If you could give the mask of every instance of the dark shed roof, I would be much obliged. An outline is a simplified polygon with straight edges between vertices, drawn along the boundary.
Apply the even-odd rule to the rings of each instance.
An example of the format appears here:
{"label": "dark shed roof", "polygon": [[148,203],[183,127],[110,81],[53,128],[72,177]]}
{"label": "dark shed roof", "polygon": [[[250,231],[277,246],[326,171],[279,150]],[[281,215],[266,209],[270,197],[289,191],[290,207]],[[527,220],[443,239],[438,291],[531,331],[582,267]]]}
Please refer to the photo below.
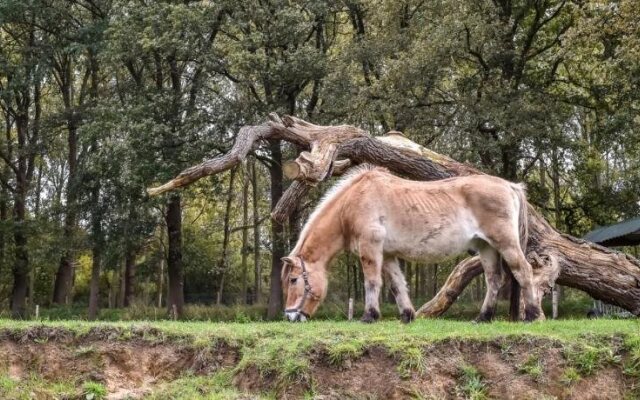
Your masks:
{"label": "dark shed roof", "polygon": [[640,217],[636,217],[616,224],[598,228],[585,235],[584,239],[590,241],[609,247],[624,246],[631,246],[640,245]]}

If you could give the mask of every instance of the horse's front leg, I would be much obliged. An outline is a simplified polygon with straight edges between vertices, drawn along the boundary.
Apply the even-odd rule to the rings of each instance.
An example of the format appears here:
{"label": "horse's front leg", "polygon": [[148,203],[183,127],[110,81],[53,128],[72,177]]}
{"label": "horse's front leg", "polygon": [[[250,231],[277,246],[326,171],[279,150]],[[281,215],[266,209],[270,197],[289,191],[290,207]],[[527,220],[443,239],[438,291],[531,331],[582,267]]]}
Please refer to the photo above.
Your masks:
{"label": "horse's front leg", "polygon": [[374,242],[361,243],[359,247],[360,258],[364,276],[365,302],[365,310],[361,322],[370,323],[377,321],[380,317],[379,302],[379,298],[382,285],[382,264],[383,260],[382,251],[382,242],[372,241]]}
{"label": "horse's front leg", "polygon": [[410,298],[407,283],[405,277],[400,268],[399,263],[397,258],[389,258],[384,260],[382,269],[386,279],[396,300],[397,305],[399,310],[402,322],[408,323],[414,320],[416,315],[413,305]]}
{"label": "horse's front leg", "polygon": [[500,265],[498,252],[493,248],[488,245],[481,249],[480,250],[480,259],[483,267],[486,284],[486,292],[484,301],[479,315],[476,319],[476,322],[491,322],[495,315],[499,290],[504,284],[504,273]]}

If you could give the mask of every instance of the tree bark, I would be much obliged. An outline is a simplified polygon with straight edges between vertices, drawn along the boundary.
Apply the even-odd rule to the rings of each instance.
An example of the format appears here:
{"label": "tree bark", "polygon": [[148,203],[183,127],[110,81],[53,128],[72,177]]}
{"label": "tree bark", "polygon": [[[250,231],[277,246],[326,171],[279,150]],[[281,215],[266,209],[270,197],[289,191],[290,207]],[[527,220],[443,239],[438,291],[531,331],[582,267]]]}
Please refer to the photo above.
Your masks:
{"label": "tree bark", "polygon": [[181,318],[183,314],[184,304],[184,274],[182,260],[182,232],[181,197],[177,194],[172,194],[169,198],[165,217],[165,221],[167,226],[168,242],[167,271],[168,269],[168,287],[169,291],[167,301],[167,306],[170,313],[173,312],[173,307],[175,304],[176,317]]}
{"label": "tree bark", "polygon": [[162,307],[163,294],[164,286],[163,288],[164,274],[164,265],[166,261],[166,257],[163,251],[162,253],[158,265],[157,288],[157,307],[160,308]]}
{"label": "tree bark", "polygon": [[[479,170],[424,148],[396,133],[379,138],[372,138],[365,132],[350,126],[324,127],[313,125],[293,117],[284,117],[280,120],[272,115],[271,123],[257,127],[244,127],[241,131],[254,132],[249,143],[246,136],[230,153],[186,170],[176,178],[159,188],[148,190],[151,194],[186,185],[200,177],[231,167],[224,164],[236,165],[243,156],[238,150],[243,147],[245,156],[255,141],[266,138],[288,140],[312,151],[301,153],[296,162],[299,166],[295,177],[305,185],[291,185],[283,197],[283,201],[293,196],[331,175],[331,167],[335,159],[349,159],[354,164],[368,163],[384,166],[394,173],[416,180],[434,180],[455,176],[481,174]],[[530,204],[528,208],[529,232],[529,243],[525,252],[534,269],[534,281],[541,298],[556,282],[585,291],[593,297],[624,308],[636,315],[640,315],[640,263],[632,257],[557,232]],[[460,285],[466,286],[469,282],[466,278],[457,280],[457,285],[445,284],[440,292],[454,293]],[[322,140],[322,148],[326,150],[326,154],[318,154],[319,136],[334,136],[334,141],[326,138]],[[276,262],[272,271],[272,283],[279,282],[279,268]],[[278,221],[282,221],[294,210],[290,208],[278,215]],[[438,314],[425,305],[421,309],[426,316]],[[273,221],[274,238],[278,238],[278,224]],[[275,239],[273,256],[275,261],[278,243]],[[272,196],[272,207],[277,205],[277,196]],[[272,183],[279,179],[272,173]],[[451,299],[441,304],[452,304]],[[332,143],[337,143],[337,150],[333,148]],[[470,261],[466,260],[462,264],[469,265]],[[455,297],[447,294],[447,300]],[[275,313],[275,307],[269,311]],[[440,305],[440,310],[447,308]]]}
{"label": "tree bark", "polygon": [[95,320],[98,314],[99,308],[99,300],[100,292],[99,288],[100,284],[100,278],[102,258],[101,247],[99,246],[92,246],[92,268],[90,286],[88,317],[89,320]]}
{"label": "tree bark", "polygon": [[416,311],[418,314],[425,317],[436,317],[442,315],[458,297],[464,289],[474,278],[484,272],[478,256],[466,259],[456,266],[445,282],[442,289],[428,302]]}
{"label": "tree bark", "polygon": [[64,246],[54,284],[53,304],[69,304],[74,273],[74,265],[73,261],[74,253],[74,237],[76,226],[77,212],[76,207],[77,187],[77,153],[78,141],[77,132],[78,128],[73,103],[74,92],[73,94],[74,75],[72,71],[73,64],[69,54],[62,56],[60,62],[54,62],[54,68],[65,108],[65,114],[67,126],[67,155],[68,173],[66,189],[66,210],[63,231],[63,246]]}
{"label": "tree bark", "polygon": [[249,186],[250,180],[248,167],[244,167],[243,172],[242,208],[242,246],[241,250],[242,294],[242,304],[247,304],[248,274],[248,261],[249,239],[248,235],[249,231],[248,222],[249,224],[249,217],[248,213],[249,207]]}
{"label": "tree bark", "polygon": [[26,228],[26,202],[29,184],[33,173],[35,154],[35,149],[30,146],[34,144],[38,134],[40,113],[40,84],[36,81],[34,93],[35,112],[32,142],[29,141],[29,88],[26,89],[19,113],[16,117],[17,138],[18,142],[17,155],[17,166],[15,173],[14,205],[13,210],[14,246],[14,264],[13,269],[14,283],[11,298],[11,312],[13,318],[26,318],[26,300],[29,270],[28,239]]}
{"label": "tree bark", "polygon": [[227,268],[228,270],[228,250],[230,238],[230,225],[231,207],[234,197],[234,186],[236,171],[236,169],[232,169],[230,173],[229,181],[223,225],[223,239],[221,257],[218,262],[218,289],[216,295],[216,304],[219,305],[222,303],[222,296],[224,288],[224,284]]}
{"label": "tree bark", "polygon": [[100,277],[102,265],[102,248],[104,244],[104,240],[102,228],[102,207],[100,201],[100,183],[98,177],[94,177],[93,186],[91,190],[91,196],[93,207],[91,218],[91,231],[92,253],[92,268],[90,286],[88,316],[89,320],[94,320],[98,315],[100,299]]}
{"label": "tree bark", "polygon": [[[25,193],[15,197],[14,202],[14,262],[13,271],[14,281],[11,302],[11,309],[12,317],[20,319],[26,317],[26,299],[28,283],[28,279],[29,261],[27,245],[27,236],[24,225],[25,219],[25,201],[26,193],[21,188],[17,188],[18,193],[22,192]],[[24,183],[16,184],[22,186]]]}
{"label": "tree bark", "polygon": [[131,305],[133,301],[135,296],[136,276],[136,252],[132,249],[128,249],[125,258],[124,290],[124,301],[123,305],[127,307]]}
{"label": "tree bark", "polygon": [[[285,256],[285,248],[284,228],[282,223],[272,220],[271,228],[272,248],[272,260],[271,265],[269,298],[267,314],[267,319],[274,319],[282,313],[283,303],[283,291],[280,279],[281,276],[282,264],[281,258]],[[283,194],[283,181],[281,145],[280,140],[270,141],[269,147],[271,154],[272,163],[269,168],[271,187],[271,209],[275,208]]]}
{"label": "tree bark", "polygon": [[255,160],[251,161],[252,177],[252,210],[254,227],[253,230],[254,236],[253,240],[254,244],[254,303],[261,303],[261,294],[262,288],[261,284],[260,251],[260,222],[258,210],[258,181],[257,170]]}

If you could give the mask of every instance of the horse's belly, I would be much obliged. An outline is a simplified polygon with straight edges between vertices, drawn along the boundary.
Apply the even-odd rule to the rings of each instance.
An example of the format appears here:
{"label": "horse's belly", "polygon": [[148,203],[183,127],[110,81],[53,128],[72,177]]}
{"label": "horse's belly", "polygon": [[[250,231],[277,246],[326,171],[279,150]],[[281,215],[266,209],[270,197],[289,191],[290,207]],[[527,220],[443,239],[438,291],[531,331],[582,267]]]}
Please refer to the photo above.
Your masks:
{"label": "horse's belly", "polygon": [[437,233],[431,232],[408,232],[400,237],[389,240],[385,244],[385,252],[407,260],[416,261],[421,261],[429,263],[433,262],[437,262],[447,258],[467,251],[470,247],[473,239],[473,235],[463,229],[450,228]]}

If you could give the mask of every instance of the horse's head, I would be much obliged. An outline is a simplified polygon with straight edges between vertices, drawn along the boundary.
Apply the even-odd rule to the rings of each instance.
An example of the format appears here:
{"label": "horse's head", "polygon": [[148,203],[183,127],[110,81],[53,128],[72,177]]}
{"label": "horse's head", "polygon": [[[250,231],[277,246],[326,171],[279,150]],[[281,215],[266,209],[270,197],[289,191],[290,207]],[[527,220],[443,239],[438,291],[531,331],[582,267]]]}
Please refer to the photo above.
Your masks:
{"label": "horse's head", "polygon": [[283,289],[286,294],[286,301],[285,314],[290,322],[303,322],[310,318],[316,311],[321,302],[324,300],[327,290],[327,278],[323,268],[316,263],[304,261],[300,256],[291,256],[289,257],[283,257],[282,279]]}

